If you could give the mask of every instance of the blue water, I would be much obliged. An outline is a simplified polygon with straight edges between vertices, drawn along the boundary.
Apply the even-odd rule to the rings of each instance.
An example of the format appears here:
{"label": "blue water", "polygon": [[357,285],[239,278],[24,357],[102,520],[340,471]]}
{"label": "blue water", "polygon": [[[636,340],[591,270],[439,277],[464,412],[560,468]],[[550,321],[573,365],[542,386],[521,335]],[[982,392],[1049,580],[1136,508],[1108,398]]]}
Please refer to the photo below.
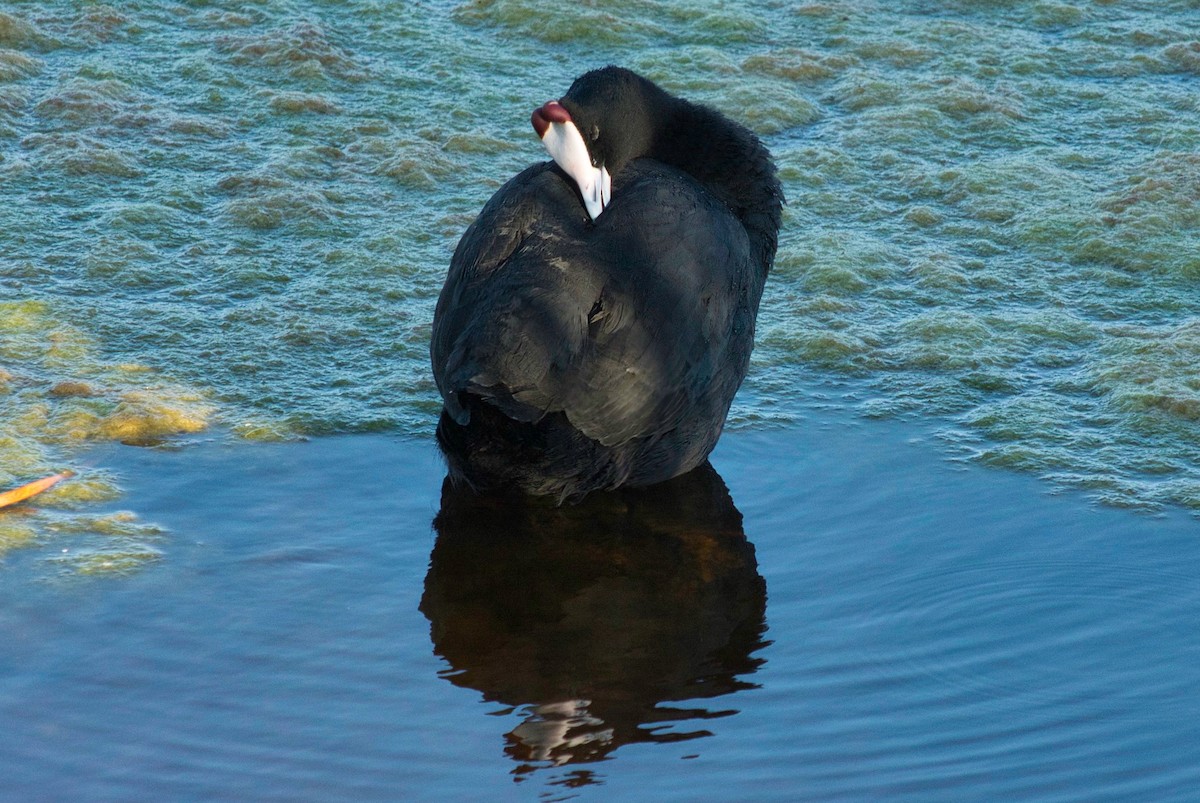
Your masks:
{"label": "blue water", "polygon": [[[433,303],[457,238],[493,191],[520,168],[546,157],[528,126],[529,110],[558,95],[585,69],[615,61],[642,71],[673,91],[714,105],[758,131],[776,156],[788,201],[776,269],[766,289],[753,370],[730,418],[736,428],[795,423],[812,407],[835,405],[867,417],[908,417],[934,423],[949,457],[1035,473],[1057,487],[1080,487],[1105,503],[1149,509],[1200,505],[1200,328],[1197,323],[1200,162],[1200,18],[1193,2],[1054,3],[692,3],[630,2],[601,7],[566,1],[145,3],[10,2],[0,9],[0,328],[2,461],[44,470],[72,465],[74,452],[97,440],[150,440],[221,424],[252,440],[354,431],[428,432],[438,410],[426,358]],[[50,392],[64,381],[84,384],[87,394]]]}
{"label": "blue water", "polygon": [[793,434],[736,432],[723,440],[713,461],[729,490],[701,482],[682,492],[593,506],[587,515],[442,508],[440,464],[429,443],[372,434],[327,438],[304,444],[196,444],[184,471],[177,453],[122,447],[105,448],[139,508],[172,531],[163,559],[127,579],[42,578],[32,549],[9,554],[0,591],[0,718],[7,736],[0,757],[0,792],[11,799],[631,799],[1188,800],[1200,786],[1200,639],[1200,547],[1191,518],[1096,508],[1077,495],[1047,496],[1033,478],[948,466],[913,427],[816,418]]}
{"label": "blue water", "polygon": [[[34,503],[0,512],[0,791],[19,798],[641,797],[646,798],[1195,799],[1198,786],[1196,513],[1200,508],[1200,93],[1200,12],[1194,2],[657,2],[303,0],[91,3],[10,0],[0,3],[0,489],[66,468],[78,474]],[[774,152],[789,205],[758,328],[754,362],[714,461],[721,478],[645,499],[619,497],[576,512],[496,510],[441,497],[442,468],[430,445],[438,404],[426,358],[432,308],[457,238],[502,181],[543,156],[527,116],[587,68],[618,62],[747,123]]]}

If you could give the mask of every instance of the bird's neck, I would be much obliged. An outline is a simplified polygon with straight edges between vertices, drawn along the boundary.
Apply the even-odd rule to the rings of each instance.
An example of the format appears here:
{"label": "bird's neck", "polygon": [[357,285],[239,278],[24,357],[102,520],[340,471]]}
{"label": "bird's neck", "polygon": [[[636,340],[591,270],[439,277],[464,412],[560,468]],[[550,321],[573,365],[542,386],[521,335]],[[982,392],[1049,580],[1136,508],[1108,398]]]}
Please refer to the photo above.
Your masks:
{"label": "bird's neck", "polygon": [[764,278],[774,262],[784,199],[773,162],[768,151],[753,133],[713,109],[673,98],[674,103],[658,132],[650,156],[683,170],[711,191],[731,209],[746,229],[754,256]]}

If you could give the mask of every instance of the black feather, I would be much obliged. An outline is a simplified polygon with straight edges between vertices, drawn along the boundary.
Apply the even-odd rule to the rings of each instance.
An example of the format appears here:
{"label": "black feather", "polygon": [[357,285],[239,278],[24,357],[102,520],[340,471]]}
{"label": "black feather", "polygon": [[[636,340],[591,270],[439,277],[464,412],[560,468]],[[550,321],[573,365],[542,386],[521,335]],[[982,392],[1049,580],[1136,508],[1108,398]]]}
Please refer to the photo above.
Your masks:
{"label": "black feather", "polygon": [[[730,405],[748,367],[759,300],[775,253],[782,197],[769,154],[753,134],[714,111],[672,97],[629,71],[610,68],[583,76],[562,101],[575,118],[592,117],[604,143],[646,142],[613,176],[612,202],[594,222],[588,216],[572,181],[551,162],[530,167],[501,187],[458,243],[435,315],[431,351],[435,379],[446,404],[437,434],[454,478],[481,489],[511,486],[528,492],[572,499],[597,489],[661,482],[702,464],[717,442]],[[625,115],[587,103],[615,104]],[[624,140],[622,125],[637,131]]]}

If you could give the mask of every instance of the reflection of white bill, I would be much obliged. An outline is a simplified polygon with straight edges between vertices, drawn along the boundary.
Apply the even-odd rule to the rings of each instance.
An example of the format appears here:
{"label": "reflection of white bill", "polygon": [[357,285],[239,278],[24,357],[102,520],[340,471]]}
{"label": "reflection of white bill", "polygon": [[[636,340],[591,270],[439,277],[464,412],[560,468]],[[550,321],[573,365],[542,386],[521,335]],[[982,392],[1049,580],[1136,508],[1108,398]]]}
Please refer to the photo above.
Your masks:
{"label": "reflection of white bill", "polygon": [[552,762],[555,767],[569,762],[574,758],[570,751],[579,746],[596,742],[607,743],[612,740],[614,732],[612,728],[572,734],[578,728],[585,727],[594,728],[605,724],[602,720],[591,715],[587,710],[590,700],[567,700],[529,707],[527,719],[513,730],[510,735],[530,750],[529,760]]}

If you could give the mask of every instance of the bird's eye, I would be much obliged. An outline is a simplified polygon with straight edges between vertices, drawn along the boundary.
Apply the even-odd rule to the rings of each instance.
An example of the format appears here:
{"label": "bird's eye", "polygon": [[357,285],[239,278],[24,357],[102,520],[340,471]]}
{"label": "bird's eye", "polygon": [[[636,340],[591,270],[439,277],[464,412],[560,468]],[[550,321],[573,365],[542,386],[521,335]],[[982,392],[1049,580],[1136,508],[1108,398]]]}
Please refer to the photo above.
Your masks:
{"label": "bird's eye", "polygon": [[594,142],[598,140],[600,133],[598,126],[593,125],[590,132],[590,139]]}

